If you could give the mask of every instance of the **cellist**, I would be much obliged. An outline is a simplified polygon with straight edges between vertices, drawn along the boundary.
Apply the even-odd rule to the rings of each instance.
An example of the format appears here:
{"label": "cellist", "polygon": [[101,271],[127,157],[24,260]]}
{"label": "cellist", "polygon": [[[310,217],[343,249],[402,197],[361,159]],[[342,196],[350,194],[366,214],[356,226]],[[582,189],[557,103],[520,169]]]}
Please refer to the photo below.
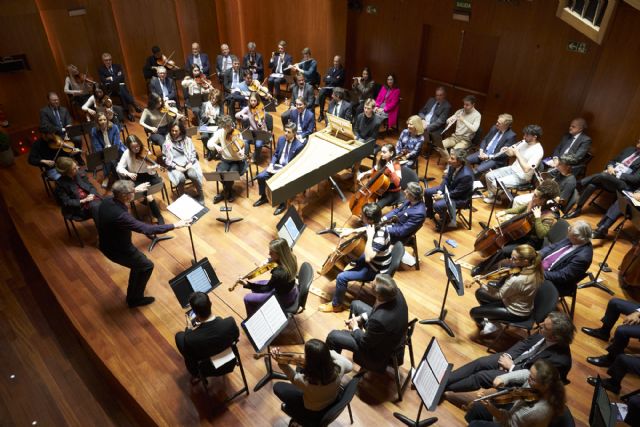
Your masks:
{"label": "cellist", "polygon": [[[240,131],[234,128],[233,120],[227,115],[220,116],[220,127],[207,142],[207,148],[212,151],[214,150],[220,154],[221,160],[215,169],[219,172],[225,172],[236,171],[242,174],[247,167],[244,144]],[[213,202],[218,203],[226,198],[228,202],[233,202],[235,197],[233,191],[233,181],[223,181],[223,192],[214,197]]]}
{"label": "cellist", "polygon": [[386,192],[381,195],[375,203],[381,208],[398,203],[402,201],[402,193],[400,183],[402,176],[400,163],[394,159],[396,156],[396,151],[394,145],[390,144],[386,144],[382,146],[380,153],[380,158],[373,168],[360,174],[357,179],[361,181],[366,178],[373,175],[380,170],[384,170],[384,175],[389,178],[390,184]]}

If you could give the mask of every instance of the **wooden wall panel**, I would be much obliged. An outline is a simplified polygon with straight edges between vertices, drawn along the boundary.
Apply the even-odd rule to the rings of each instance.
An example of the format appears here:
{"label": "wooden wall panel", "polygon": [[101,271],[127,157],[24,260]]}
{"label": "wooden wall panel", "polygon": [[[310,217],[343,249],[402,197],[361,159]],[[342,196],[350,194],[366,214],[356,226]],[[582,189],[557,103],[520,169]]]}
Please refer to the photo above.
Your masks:
{"label": "wooden wall panel", "polygon": [[219,28],[217,22],[216,2],[210,0],[176,0],[176,8],[181,38],[181,43],[184,56],[177,59],[179,65],[183,66],[187,56],[191,51],[191,44],[196,41],[200,44],[202,52],[206,53],[210,56],[210,61],[214,61],[219,49]]}

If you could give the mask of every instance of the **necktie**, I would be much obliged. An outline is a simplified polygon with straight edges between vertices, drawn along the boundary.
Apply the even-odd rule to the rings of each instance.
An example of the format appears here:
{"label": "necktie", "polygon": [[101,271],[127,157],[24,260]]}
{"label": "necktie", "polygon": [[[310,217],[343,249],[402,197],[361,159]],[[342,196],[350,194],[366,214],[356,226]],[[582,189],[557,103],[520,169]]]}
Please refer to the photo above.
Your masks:
{"label": "necktie", "polygon": [[334,108],[333,114],[337,116],[338,116],[338,114],[340,110],[340,103],[337,103]]}
{"label": "necktie", "polygon": [[165,81],[163,80],[160,81],[162,91],[163,93],[163,97],[167,97],[168,95],[168,91],[165,85]]}
{"label": "necktie", "polygon": [[515,364],[526,364],[527,361],[531,360],[534,356],[538,354],[542,347],[545,342],[545,338],[543,338],[535,344],[527,351],[523,353],[518,357],[514,361]]}
{"label": "necktie", "polygon": [[639,151],[635,151],[632,155],[628,156],[623,162],[624,165],[628,167],[630,167],[640,154],[640,152]]}
{"label": "necktie", "polygon": [[543,270],[547,270],[565,253],[572,247],[571,245],[567,245],[552,253],[543,259],[542,264]]}
{"label": "necktie", "polygon": [[110,66],[109,71],[109,72],[112,76],[114,74],[113,71],[113,70]]}
{"label": "necktie", "polygon": [[283,151],[283,153],[280,159],[279,163],[281,166],[285,166],[288,162],[288,157],[290,146],[290,144],[287,140],[285,143],[285,147]]}
{"label": "necktie", "polygon": [[55,107],[54,111],[56,118],[57,121],[60,128],[64,127],[62,125],[61,118],[59,112],[60,111],[56,108]]}
{"label": "necktie", "polygon": [[563,154],[567,154],[570,150],[572,146],[576,139],[575,135],[574,137],[573,135],[571,138],[571,141],[569,145],[566,150],[565,150]]}
{"label": "necktie", "polygon": [[486,154],[490,154],[489,155],[493,154],[498,141],[501,138],[502,134],[501,132],[496,132],[496,133],[491,141],[487,147]]}

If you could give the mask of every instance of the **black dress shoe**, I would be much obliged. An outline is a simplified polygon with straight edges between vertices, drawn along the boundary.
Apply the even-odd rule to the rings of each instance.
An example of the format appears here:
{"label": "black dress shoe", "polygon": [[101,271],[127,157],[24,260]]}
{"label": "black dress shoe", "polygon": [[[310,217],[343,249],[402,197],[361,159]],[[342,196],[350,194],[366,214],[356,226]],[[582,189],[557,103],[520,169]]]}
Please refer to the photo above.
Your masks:
{"label": "black dress shoe", "polygon": [[319,122],[319,123],[325,120],[323,119],[325,118],[324,115],[323,116],[322,114],[318,116],[317,122]]}
{"label": "black dress shoe", "polygon": [[143,306],[148,305],[154,302],[156,298],[152,297],[142,297],[141,299],[133,301],[128,303],[129,308],[131,308]]}
{"label": "black dress shoe", "polygon": [[607,355],[601,355],[603,356],[593,357],[587,357],[587,362],[596,366],[603,367],[609,367],[612,363],[613,362],[609,356]]}
{"label": "black dress shoe", "polygon": [[256,207],[260,206],[264,204],[268,201],[266,197],[261,197],[261,198],[257,200],[257,201],[253,203],[253,206]]}
{"label": "black dress shoe", "polygon": [[568,219],[576,218],[577,217],[581,215],[581,208],[577,208],[575,209],[569,213],[564,215],[563,218]]}
{"label": "black dress shoe", "polygon": [[286,205],[285,204],[281,204],[275,209],[274,214],[276,216],[282,214],[285,210],[286,209]]}
{"label": "black dress shoe", "polygon": [[581,329],[584,333],[588,335],[604,341],[608,341],[609,339],[609,333],[605,331],[601,328],[594,328],[582,327]]}
{"label": "black dress shoe", "polygon": [[235,195],[232,193],[230,193],[227,197],[227,202],[231,203],[234,202],[235,198]]}
{"label": "black dress shoe", "polygon": [[216,204],[220,202],[224,199],[224,195],[221,193],[214,196],[213,201],[214,204]]}
{"label": "black dress shoe", "polygon": [[[601,385],[607,390],[612,392],[616,394],[619,394],[621,389],[620,385],[618,385],[614,384],[612,380],[609,378],[601,378]],[[589,376],[587,379],[588,384],[593,385],[591,386],[596,386],[597,382],[597,377]]]}
{"label": "black dress shoe", "polygon": [[606,238],[608,234],[608,230],[605,230],[599,228],[592,232],[592,239],[604,239]]}

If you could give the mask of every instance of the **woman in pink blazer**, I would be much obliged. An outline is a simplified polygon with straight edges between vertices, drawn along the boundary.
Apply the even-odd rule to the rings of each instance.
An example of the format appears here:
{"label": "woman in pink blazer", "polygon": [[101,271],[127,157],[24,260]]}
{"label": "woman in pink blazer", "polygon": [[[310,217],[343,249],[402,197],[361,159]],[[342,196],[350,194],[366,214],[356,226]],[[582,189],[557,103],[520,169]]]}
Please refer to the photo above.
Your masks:
{"label": "woman in pink blazer", "polygon": [[375,113],[382,118],[388,118],[388,124],[390,128],[397,128],[397,123],[399,110],[400,90],[395,85],[395,78],[394,74],[389,74],[386,80],[386,84],[381,89],[376,100],[376,104]]}

